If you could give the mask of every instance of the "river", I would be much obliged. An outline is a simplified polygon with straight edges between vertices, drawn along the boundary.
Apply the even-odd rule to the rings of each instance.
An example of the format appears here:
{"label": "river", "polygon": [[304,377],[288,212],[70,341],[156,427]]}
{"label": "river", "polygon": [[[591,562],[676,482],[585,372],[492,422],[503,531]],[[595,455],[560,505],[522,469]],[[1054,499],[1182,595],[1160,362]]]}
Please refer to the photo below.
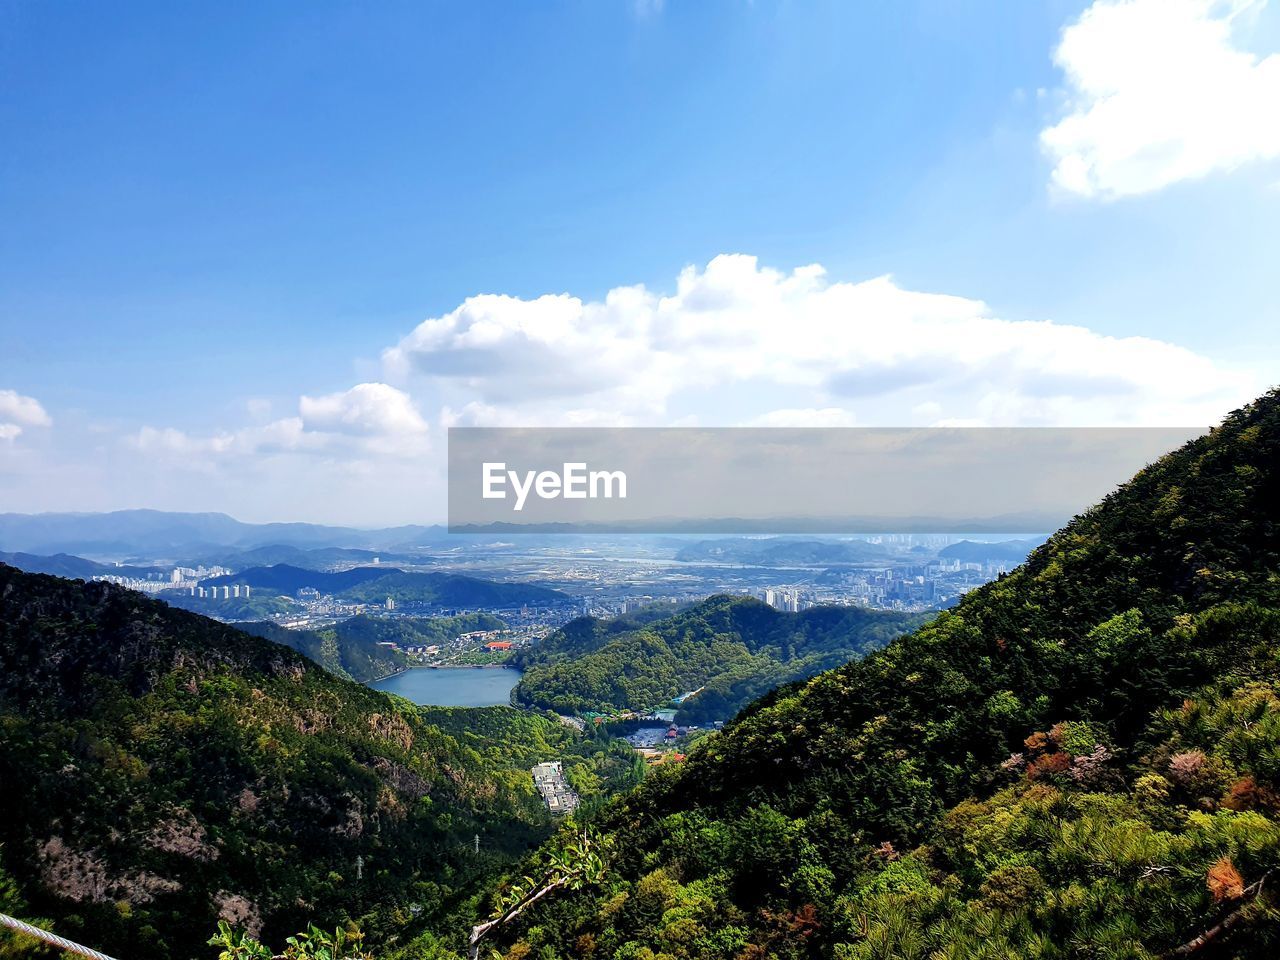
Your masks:
{"label": "river", "polygon": [[477,707],[509,704],[509,693],[523,675],[518,669],[505,668],[410,668],[399,674],[368,684],[374,689],[399,695],[419,705]]}

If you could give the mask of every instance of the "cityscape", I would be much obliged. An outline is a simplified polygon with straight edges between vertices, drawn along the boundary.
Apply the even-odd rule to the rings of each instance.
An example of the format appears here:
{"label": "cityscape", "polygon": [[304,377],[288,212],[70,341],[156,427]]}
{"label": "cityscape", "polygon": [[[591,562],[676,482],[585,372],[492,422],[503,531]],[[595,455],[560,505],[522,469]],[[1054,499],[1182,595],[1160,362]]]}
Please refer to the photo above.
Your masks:
{"label": "cityscape", "polygon": [[[514,550],[481,549],[446,564],[409,555],[402,560],[373,559],[369,564],[404,571],[432,571],[538,582],[561,590],[569,599],[554,603],[454,608],[390,594],[374,600],[354,601],[308,584],[286,592],[235,581],[240,570],[226,565],[157,567],[145,576],[101,573],[91,577],[176,602],[201,601],[200,612],[228,621],[265,619],[300,628],[354,615],[403,616],[450,615],[466,609],[500,614],[515,627],[556,627],[576,616],[617,617],[647,606],[688,604],[719,594],[752,596],[780,611],[793,612],[829,605],[916,612],[945,608],[971,590],[1009,572],[1039,538],[984,543],[953,536],[903,535],[831,542],[865,544],[887,548],[883,559],[862,562],[766,564],[727,560],[713,564],[697,560],[679,560],[677,549],[658,550],[640,537],[635,543],[597,542],[585,547]],[[742,543],[811,543],[787,538],[741,538]],[[366,566],[358,563],[338,563],[315,573],[338,573]],[[274,600],[274,609],[232,601]],[[945,555],[959,544],[968,559]],[[130,559],[133,570],[145,561]],[[983,553],[1008,556],[997,560]]]}

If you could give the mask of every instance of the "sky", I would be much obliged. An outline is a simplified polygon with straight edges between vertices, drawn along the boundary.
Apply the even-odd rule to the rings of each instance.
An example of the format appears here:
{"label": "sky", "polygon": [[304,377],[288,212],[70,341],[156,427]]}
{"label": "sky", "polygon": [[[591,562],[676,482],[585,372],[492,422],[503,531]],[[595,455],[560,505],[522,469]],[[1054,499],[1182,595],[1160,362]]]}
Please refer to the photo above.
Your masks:
{"label": "sky", "polygon": [[302,520],[372,525],[440,520],[446,429],[452,425],[1178,426],[1210,424],[1280,381],[1276,265],[1280,254],[1280,0],[1195,0],[799,2],[792,0],[587,0],[537,3],[0,3],[0,511],[159,509],[224,511],[247,521]]}

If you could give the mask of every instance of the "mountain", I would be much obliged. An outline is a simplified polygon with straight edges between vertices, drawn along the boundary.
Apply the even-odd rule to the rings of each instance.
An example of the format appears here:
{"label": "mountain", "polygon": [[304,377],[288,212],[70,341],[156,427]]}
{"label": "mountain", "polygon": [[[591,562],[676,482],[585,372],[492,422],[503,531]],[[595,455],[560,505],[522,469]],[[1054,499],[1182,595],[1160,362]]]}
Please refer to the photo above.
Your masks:
{"label": "mountain", "polygon": [[702,541],[684,546],[677,550],[675,559],[688,562],[738,563],[764,566],[821,565],[866,562],[886,559],[890,554],[880,545],[861,540],[809,540],[789,538],[730,538],[716,540]]}
{"label": "mountain", "polygon": [[263,591],[248,597],[221,598],[193,596],[181,591],[165,591],[155,596],[172,606],[226,622],[234,622],[242,628],[245,622],[261,621],[267,618],[296,615],[300,609],[293,599]]}
{"label": "mountain", "polygon": [[[519,914],[490,945],[511,956],[844,958],[1212,957],[1260,960],[1280,954],[1280,551],[1280,391],[1230,416],[1216,430],[1161,459],[1049,539],[1016,571],[967,595],[956,607],[876,653],[770,695],[606,811],[594,828],[604,868]],[[522,868],[521,875],[548,863],[549,850]]]}
{"label": "mountain", "polygon": [[442,527],[409,526],[371,530],[303,523],[248,524],[221,513],[182,513],[151,510],[126,510],[103,513],[0,514],[0,549],[38,553],[63,552],[104,556],[136,556],[196,557],[219,547],[246,549],[274,545],[308,548],[341,547],[373,549],[441,540],[446,535]]}
{"label": "mountain", "polygon": [[355,564],[368,565],[377,560],[385,562],[429,562],[430,558],[418,556],[411,558],[395,555],[379,550],[336,547],[323,547],[308,549],[282,544],[269,544],[247,549],[224,548],[195,558],[198,562],[208,566],[216,565],[240,569],[251,567],[285,564],[312,570],[323,570],[344,564]]}
{"label": "mountain", "polygon": [[454,617],[381,619],[362,615],[350,618],[331,627],[318,630],[290,630],[269,622],[244,623],[237,625],[246,632],[269,639],[303,653],[332,673],[363,682],[385,677],[405,666],[404,655],[380,645],[388,641],[402,646],[441,644],[470,631],[503,629],[506,622],[489,614],[470,614]]}
{"label": "mountain", "polygon": [[1028,539],[993,542],[984,542],[964,540],[950,544],[938,551],[938,557],[967,563],[1004,564],[1011,566],[1022,563],[1032,551],[1043,541]]}
{"label": "mountain", "polygon": [[50,556],[43,556],[24,553],[0,553],[0,562],[27,572],[42,573],[76,579],[87,579],[101,575],[110,575],[128,578],[145,579],[158,573],[166,572],[157,567],[121,566],[100,563],[80,557],[63,553]]}
{"label": "mountain", "polygon": [[[486,872],[500,867],[551,830],[551,821],[528,776],[529,757],[560,760],[585,793],[634,776],[630,753],[581,736],[552,718],[505,709],[430,713],[330,674],[290,649],[114,586],[33,575],[0,565],[0,911],[20,902],[25,915],[43,917],[60,933],[135,960],[179,960],[211,954],[205,944],[219,917],[278,938],[313,920],[329,926],[358,918],[382,948],[396,939],[415,912],[422,919],[453,907]],[[494,739],[481,741],[465,735],[470,719]]]}
{"label": "mountain", "polygon": [[693,606],[667,618],[640,625],[580,617],[536,646],[519,650],[512,663],[526,672],[513,692],[515,703],[567,712],[663,708],[676,696],[698,690],[681,704],[678,718],[685,723],[728,719],[744,705],[781,684],[808,677],[880,646],[921,622],[918,616],[845,607],[820,607],[798,613],[785,613],[752,598],[719,596]]}
{"label": "mountain", "polygon": [[314,588],[325,594],[340,594],[366,581],[379,579],[389,574],[402,572],[396,569],[377,566],[358,567],[336,572],[327,572],[282,563],[266,566],[249,568],[233,574],[208,578],[201,581],[201,586],[246,585],[259,589],[264,589],[293,596],[298,590],[309,587]]}
{"label": "mountain", "polygon": [[359,602],[379,602],[390,596],[399,601],[426,603],[450,608],[497,607],[568,602],[570,598],[561,592],[540,586],[515,582],[496,582],[461,575],[432,572],[408,572],[384,566],[359,567],[337,572],[322,572],[279,564],[273,566],[252,568],[235,574],[207,579],[201,582],[206,586],[243,584],[290,595],[305,587]]}

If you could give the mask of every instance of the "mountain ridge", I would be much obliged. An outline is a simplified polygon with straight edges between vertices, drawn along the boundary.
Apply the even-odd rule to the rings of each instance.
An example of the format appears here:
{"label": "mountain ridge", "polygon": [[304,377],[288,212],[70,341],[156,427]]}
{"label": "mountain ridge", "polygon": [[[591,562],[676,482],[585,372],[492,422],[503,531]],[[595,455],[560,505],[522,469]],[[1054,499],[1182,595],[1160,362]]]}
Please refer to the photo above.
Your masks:
{"label": "mountain ridge", "polygon": [[[118,587],[25,573],[0,564],[0,783],[23,788],[0,790],[0,880],[7,875],[33,915],[52,918],[55,930],[115,954],[147,960],[200,956],[218,917],[277,937],[316,919],[328,925],[357,919],[386,941],[408,922],[411,901],[426,915],[449,909],[484,875],[551,830],[551,821],[527,774],[528,756],[559,756],[571,772],[582,766],[587,790],[631,775],[630,756],[573,732],[550,717],[500,708],[481,713],[497,740],[483,751],[454,733],[467,725],[451,718],[448,733],[410,703],[337,677],[291,649]],[[486,838],[479,855],[471,848],[474,835]],[[368,866],[358,881],[357,857]]]}
{"label": "mountain ridge", "polygon": [[513,925],[508,955],[580,957],[583,943],[602,956],[840,958],[1157,957],[1198,953],[1202,936],[1228,944],[1213,955],[1262,960],[1280,949],[1280,898],[1265,882],[1280,866],[1280,611],[1280,394],[1274,390],[1209,433],[1162,458],[1052,536],[1017,570],[965,596],[956,607],[883,649],[805,682],[777,689],[607,811],[595,829],[610,862],[600,883],[561,895]]}

